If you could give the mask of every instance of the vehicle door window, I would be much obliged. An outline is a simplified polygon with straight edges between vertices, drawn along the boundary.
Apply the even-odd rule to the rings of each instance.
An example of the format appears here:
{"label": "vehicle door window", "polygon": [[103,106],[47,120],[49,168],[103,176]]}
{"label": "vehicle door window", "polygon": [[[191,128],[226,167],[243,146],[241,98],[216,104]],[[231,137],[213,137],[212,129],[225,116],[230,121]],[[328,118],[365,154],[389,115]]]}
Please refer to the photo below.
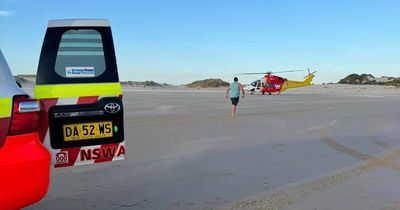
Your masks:
{"label": "vehicle door window", "polygon": [[84,78],[97,77],[105,72],[106,68],[101,34],[97,30],[81,29],[76,30],[67,30],[62,36],[57,54],[55,66],[55,70],[57,74],[65,78]]}

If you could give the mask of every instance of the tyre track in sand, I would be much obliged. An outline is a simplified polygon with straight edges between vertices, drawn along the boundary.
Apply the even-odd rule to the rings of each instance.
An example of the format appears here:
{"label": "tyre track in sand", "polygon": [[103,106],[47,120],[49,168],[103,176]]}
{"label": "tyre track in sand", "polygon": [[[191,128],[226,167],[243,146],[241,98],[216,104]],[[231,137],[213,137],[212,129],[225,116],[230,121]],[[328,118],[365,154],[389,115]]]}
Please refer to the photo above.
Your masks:
{"label": "tyre track in sand", "polygon": [[364,160],[371,158],[369,155],[359,152],[351,148],[345,146],[338,143],[333,139],[329,136],[330,131],[338,121],[332,121],[329,125],[322,129],[321,132],[320,136],[322,137],[319,139],[331,148],[339,152],[353,157],[357,159]]}
{"label": "tyre track in sand", "polygon": [[369,139],[375,144],[385,149],[390,149],[394,147],[390,145],[385,142],[381,141],[374,136],[373,133],[374,130],[370,128],[368,129],[367,130],[367,135],[368,133],[367,138]]}
{"label": "tyre track in sand", "polygon": [[[356,166],[340,170],[335,174],[326,176],[298,184],[284,186],[276,189],[243,199],[240,201],[229,204],[220,209],[257,209],[274,210],[285,209],[295,204],[295,203],[303,201],[319,192],[327,190],[341,183],[344,183],[365,173],[379,167],[387,167],[400,172],[400,165],[392,162],[400,157],[400,148],[394,148],[379,140],[373,137],[372,133],[367,134],[369,139],[373,138],[375,144],[379,145],[390,151],[384,155],[377,157],[373,157],[345,146],[338,143],[328,135],[330,131],[338,121],[333,121],[328,125],[321,129],[321,141],[331,148],[338,152],[345,154],[357,159],[365,161],[364,162]],[[397,209],[397,204],[394,209]]]}

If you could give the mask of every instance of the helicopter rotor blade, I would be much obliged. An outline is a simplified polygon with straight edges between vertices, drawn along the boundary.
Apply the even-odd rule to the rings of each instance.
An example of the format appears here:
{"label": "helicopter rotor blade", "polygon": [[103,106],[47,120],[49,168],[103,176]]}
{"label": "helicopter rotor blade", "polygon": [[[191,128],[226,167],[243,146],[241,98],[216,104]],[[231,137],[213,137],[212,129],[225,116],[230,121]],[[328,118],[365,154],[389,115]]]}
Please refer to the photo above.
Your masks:
{"label": "helicopter rotor blade", "polygon": [[317,71],[310,72],[309,70],[309,74],[303,78],[306,78],[310,75],[315,74]]}
{"label": "helicopter rotor blade", "polygon": [[254,75],[265,74],[272,73],[270,72],[266,72],[264,73],[240,73],[237,75]]}
{"label": "helicopter rotor blade", "polygon": [[284,73],[299,72],[304,71],[308,71],[304,69],[301,70],[292,70],[282,71],[266,72],[258,72],[242,73],[238,74],[241,75],[249,75],[264,74],[269,74]]}
{"label": "helicopter rotor blade", "polygon": [[305,69],[301,69],[303,70],[292,70],[282,71],[270,72],[273,73],[286,73],[297,72],[308,71]]}

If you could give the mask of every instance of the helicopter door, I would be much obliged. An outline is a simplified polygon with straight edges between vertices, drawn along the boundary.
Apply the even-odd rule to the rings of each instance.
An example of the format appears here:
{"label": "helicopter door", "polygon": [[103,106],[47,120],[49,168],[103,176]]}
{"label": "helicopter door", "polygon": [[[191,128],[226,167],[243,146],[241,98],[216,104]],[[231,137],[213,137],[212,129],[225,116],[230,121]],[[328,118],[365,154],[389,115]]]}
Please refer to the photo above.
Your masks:
{"label": "helicopter door", "polygon": [[122,90],[119,81],[111,29],[108,20],[56,20],[49,22],[41,52],[38,69],[35,90],[35,98],[39,99],[44,110],[42,117],[42,128],[40,132],[41,139],[52,153],[52,167],[64,167],[87,164],[92,164],[123,159],[125,154],[123,115]]}
{"label": "helicopter door", "polygon": [[261,83],[261,82],[262,81],[258,80],[256,88],[256,90],[261,90],[261,85],[262,87]]}

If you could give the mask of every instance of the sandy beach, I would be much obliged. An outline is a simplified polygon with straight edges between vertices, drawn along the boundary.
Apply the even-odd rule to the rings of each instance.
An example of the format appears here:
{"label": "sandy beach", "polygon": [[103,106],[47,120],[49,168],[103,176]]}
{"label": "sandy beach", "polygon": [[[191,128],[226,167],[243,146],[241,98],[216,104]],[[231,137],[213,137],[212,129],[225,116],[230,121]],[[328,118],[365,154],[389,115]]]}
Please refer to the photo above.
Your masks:
{"label": "sandy beach", "polygon": [[224,98],[224,88],[202,90],[181,89],[124,88],[126,156],[124,161],[72,168],[53,170],[49,193],[41,202],[26,209],[308,209],[400,209],[400,148],[398,131],[400,127],[400,89],[395,87],[344,85],[316,85],[288,91],[278,96],[247,95],[239,104],[237,117],[230,117],[230,104]]}

